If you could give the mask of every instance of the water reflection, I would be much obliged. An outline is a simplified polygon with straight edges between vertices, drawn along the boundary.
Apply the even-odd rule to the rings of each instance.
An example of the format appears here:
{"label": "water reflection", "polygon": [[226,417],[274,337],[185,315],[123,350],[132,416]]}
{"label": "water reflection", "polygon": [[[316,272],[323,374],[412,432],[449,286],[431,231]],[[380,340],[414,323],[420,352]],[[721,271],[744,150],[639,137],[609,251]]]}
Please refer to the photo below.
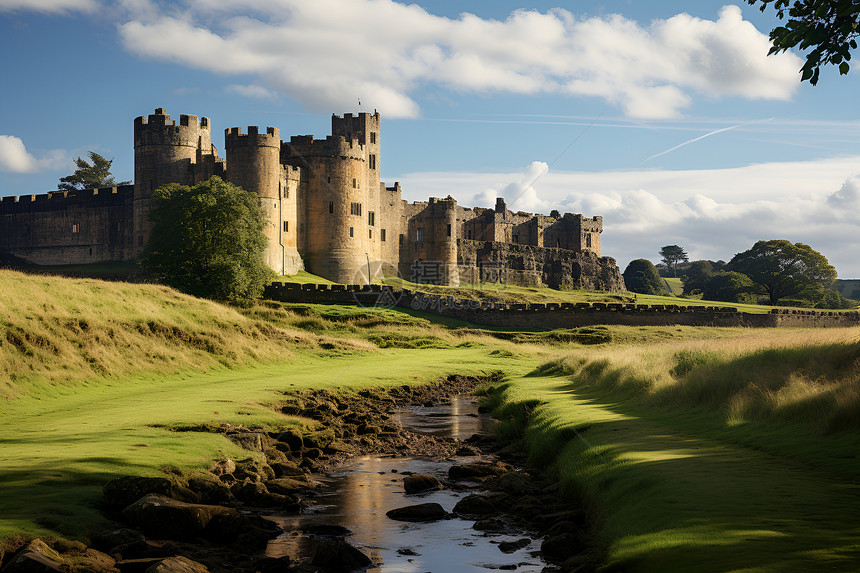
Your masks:
{"label": "water reflection", "polygon": [[[356,460],[349,466],[330,476],[330,485],[301,516],[275,516],[288,533],[270,543],[267,553],[271,556],[307,554],[304,548],[309,540],[295,531],[319,525],[341,525],[353,532],[346,540],[360,549],[372,559],[375,565],[367,570],[374,573],[449,572],[487,571],[505,565],[516,565],[516,571],[528,573],[541,571],[546,563],[530,554],[540,549],[538,540],[514,553],[505,555],[498,548],[497,543],[523,538],[523,534],[488,534],[472,529],[472,521],[454,519],[428,523],[407,523],[391,520],[384,515],[390,509],[418,503],[437,502],[450,512],[459,499],[468,494],[446,490],[405,496],[402,481],[404,472],[431,474],[444,480],[451,464],[468,460],[441,462],[420,459],[364,457]],[[446,406],[413,408],[400,414],[400,422],[414,431],[464,439],[481,430],[489,419],[478,415],[472,398],[461,398]]]}

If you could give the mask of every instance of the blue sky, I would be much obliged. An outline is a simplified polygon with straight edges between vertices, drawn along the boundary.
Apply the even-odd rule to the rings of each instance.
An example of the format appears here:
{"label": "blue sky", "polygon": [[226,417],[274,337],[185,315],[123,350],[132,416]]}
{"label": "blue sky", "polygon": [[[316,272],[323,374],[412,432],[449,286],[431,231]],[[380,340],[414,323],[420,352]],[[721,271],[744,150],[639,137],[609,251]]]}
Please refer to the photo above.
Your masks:
{"label": "blue sky", "polygon": [[168,3],[145,0],[0,0],[0,99],[0,195],[36,194],[55,189],[59,178],[71,172],[73,159],[91,149],[113,159],[117,179],[133,178],[132,119],[162,106],[175,117],[185,113],[211,117],[215,144],[223,149],[223,128],[253,125],[280,127],[283,138],[296,134],[328,135],[331,113],[379,110],[383,114],[382,173],[387,182],[401,181],[407,201],[450,195],[466,206],[491,206],[500,195],[515,209],[542,212],[556,210],[604,216],[603,254],[615,257],[622,269],[635,257],[658,261],[657,251],[665,244],[682,244],[693,258],[728,259],[761,239],[783,238],[812,245],[834,263],[841,278],[860,278],[860,120],[857,115],[860,73],[842,77],[828,69],[816,88],[799,82],[800,57],[796,54],[767,57],[767,33],[779,20],[741,2],[633,0],[558,2],[425,1],[410,5],[383,0],[202,0]]}

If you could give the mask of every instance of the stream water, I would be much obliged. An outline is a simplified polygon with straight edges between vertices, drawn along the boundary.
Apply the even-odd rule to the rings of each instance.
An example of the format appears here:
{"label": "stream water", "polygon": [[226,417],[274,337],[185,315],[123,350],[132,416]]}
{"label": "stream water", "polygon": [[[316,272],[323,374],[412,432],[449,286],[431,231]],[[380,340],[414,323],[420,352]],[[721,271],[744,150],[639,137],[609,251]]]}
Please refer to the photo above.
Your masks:
{"label": "stream water", "polygon": [[[321,525],[345,526],[353,533],[345,539],[369,556],[374,564],[366,571],[376,573],[462,572],[496,570],[514,570],[527,573],[539,572],[547,565],[537,554],[541,540],[534,539],[528,546],[507,555],[497,547],[500,542],[515,541],[529,536],[523,532],[487,533],[472,529],[473,521],[456,518],[428,523],[406,523],[389,519],[385,514],[390,509],[420,503],[437,502],[449,513],[459,500],[473,492],[444,490],[426,493],[405,495],[402,482],[403,474],[410,472],[434,475],[444,481],[452,464],[475,462],[475,456],[440,462],[415,458],[389,458],[363,457],[329,475],[327,486],[300,515],[271,516],[288,532],[269,543],[268,556],[303,554],[302,545],[308,541],[301,530]],[[492,419],[478,412],[472,398],[457,398],[448,405],[432,407],[413,407],[396,415],[403,426],[417,432],[465,439],[478,432],[485,432]]]}

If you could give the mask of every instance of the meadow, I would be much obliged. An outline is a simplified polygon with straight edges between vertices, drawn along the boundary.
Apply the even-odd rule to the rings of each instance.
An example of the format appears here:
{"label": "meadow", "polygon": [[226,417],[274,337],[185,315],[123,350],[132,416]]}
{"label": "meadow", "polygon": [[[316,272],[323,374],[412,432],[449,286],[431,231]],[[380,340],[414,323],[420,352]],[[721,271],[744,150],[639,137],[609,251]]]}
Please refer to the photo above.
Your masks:
{"label": "meadow", "polygon": [[[245,307],[229,307],[156,286],[37,276],[0,270],[0,316],[5,331],[0,339],[0,415],[5,429],[0,437],[0,540],[18,534],[84,537],[107,525],[96,507],[101,485],[116,475],[204,471],[216,458],[251,456],[217,433],[184,430],[229,424],[272,429],[307,425],[313,422],[281,414],[275,405],[291,389],[329,387],[348,393],[362,387],[423,383],[450,374],[504,373],[503,381],[485,390],[505,437],[523,444],[533,463],[558,476],[566,495],[585,506],[594,546],[591,556],[610,570],[665,571],[713,571],[856,570],[860,565],[860,466],[856,458],[860,443],[860,328],[820,330],[610,326],[539,332],[482,329],[463,322],[396,310],[258,301]],[[507,296],[529,296],[528,289],[516,289]],[[558,296],[594,296],[572,292]]]}

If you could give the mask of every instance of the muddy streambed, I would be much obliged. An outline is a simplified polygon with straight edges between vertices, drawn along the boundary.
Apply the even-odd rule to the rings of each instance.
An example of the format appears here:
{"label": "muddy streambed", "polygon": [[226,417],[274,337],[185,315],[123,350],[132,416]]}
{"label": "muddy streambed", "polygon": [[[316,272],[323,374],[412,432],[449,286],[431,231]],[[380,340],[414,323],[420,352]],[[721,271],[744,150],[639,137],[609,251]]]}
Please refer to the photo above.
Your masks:
{"label": "muddy streambed", "polygon": [[[539,553],[541,539],[532,539],[526,532],[507,526],[500,532],[484,532],[473,528],[475,521],[455,517],[432,522],[412,523],[393,520],[385,515],[389,510],[409,505],[436,502],[450,513],[459,500],[476,492],[476,483],[449,481],[448,472],[451,465],[489,461],[490,457],[482,456],[454,456],[443,460],[425,459],[414,457],[362,457],[354,459],[347,465],[328,472],[324,480],[325,485],[313,498],[308,498],[302,515],[268,515],[284,529],[285,533],[270,542],[266,552],[269,557],[308,554],[307,545],[313,541],[315,531],[325,531],[327,526],[340,526],[350,531],[345,540],[359,549],[374,561],[368,572],[424,572],[514,570],[526,573],[542,571],[546,565]],[[479,414],[474,397],[453,397],[449,404],[408,407],[394,414],[393,419],[407,429],[417,433],[464,440],[476,433],[487,433],[493,421],[487,414]],[[403,477],[410,474],[430,474],[447,484],[445,489],[408,495],[404,492]],[[521,548],[504,554],[499,547],[500,543],[518,541]]]}

